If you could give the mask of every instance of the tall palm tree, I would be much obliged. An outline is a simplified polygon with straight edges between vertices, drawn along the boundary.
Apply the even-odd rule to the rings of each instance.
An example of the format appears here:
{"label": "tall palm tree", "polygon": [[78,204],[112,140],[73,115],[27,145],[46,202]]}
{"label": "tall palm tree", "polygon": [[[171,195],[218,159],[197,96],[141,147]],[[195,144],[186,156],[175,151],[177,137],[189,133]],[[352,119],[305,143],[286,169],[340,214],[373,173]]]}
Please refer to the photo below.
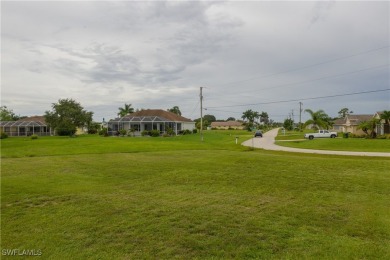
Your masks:
{"label": "tall palm tree", "polygon": [[311,119],[307,120],[304,124],[305,128],[308,125],[312,124],[313,126],[317,128],[321,127],[324,128],[328,128],[329,126],[329,116],[322,110],[315,111],[315,112],[310,109],[306,109],[305,112],[309,113],[311,117]]}
{"label": "tall palm tree", "polygon": [[132,104],[126,104],[125,102],[124,107],[118,107],[119,111],[117,115],[121,117],[128,115],[126,114],[134,113],[134,107],[133,109]]}
{"label": "tall palm tree", "polygon": [[249,121],[245,123],[246,126],[248,131],[250,131],[252,127],[253,129],[255,119],[259,118],[260,116],[259,112],[255,111],[253,111],[250,109],[244,112],[243,111],[242,119]]}

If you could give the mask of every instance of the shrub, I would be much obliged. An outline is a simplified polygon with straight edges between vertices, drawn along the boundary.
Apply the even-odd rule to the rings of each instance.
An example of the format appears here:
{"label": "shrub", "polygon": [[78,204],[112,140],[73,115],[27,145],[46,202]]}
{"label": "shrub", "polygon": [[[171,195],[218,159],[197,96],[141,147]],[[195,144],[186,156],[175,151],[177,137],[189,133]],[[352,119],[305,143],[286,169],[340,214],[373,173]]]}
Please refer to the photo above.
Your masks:
{"label": "shrub", "polygon": [[38,136],[36,134],[32,134],[34,135],[31,135],[31,139],[33,140],[38,139]]}
{"label": "shrub", "polygon": [[97,134],[98,133],[97,129],[89,129],[88,132],[88,134]]}
{"label": "shrub", "polygon": [[150,132],[146,130],[145,130],[141,132],[141,135],[144,136],[150,136]]}
{"label": "shrub", "polygon": [[157,130],[154,130],[150,131],[150,136],[155,137],[156,137],[160,136],[160,132]]}
{"label": "shrub", "polygon": [[8,134],[4,132],[1,132],[0,137],[0,139],[4,139],[8,138]]}
{"label": "shrub", "polygon": [[191,134],[191,131],[187,129],[185,130],[184,131],[183,129],[182,134],[185,135]]}
{"label": "shrub", "polygon": [[193,129],[192,131],[194,135],[195,134],[197,133],[197,129]]}
{"label": "shrub", "polygon": [[349,136],[349,137],[354,138],[367,138],[367,135],[364,134],[360,135],[350,133]]}
{"label": "shrub", "polygon": [[102,129],[98,131],[100,132],[98,132],[100,136],[108,137],[108,129],[106,128],[102,128]]}
{"label": "shrub", "polygon": [[56,131],[57,135],[62,136],[71,136],[75,135],[76,131],[76,127],[70,125],[66,125],[64,122],[64,124],[60,124],[56,129]]}
{"label": "shrub", "polygon": [[390,134],[384,134],[382,135],[377,135],[377,137],[375,138],[380,139],[390,139]]}
{"label": "shrub", "polygon": [[167,133],[165,133],[161,136],[166,137],[170,137],[172,136]]}
{"label": "shrub", "polygon": [[127,135],[127,130],[125,129],[121,129],[119,132],[122,137],[126,135]]}
{"label": "shrub", "polygon": [[175,133],[173,129],[169,127],[168,127],[166,131],[167,134],[171,136],[175,135]]}

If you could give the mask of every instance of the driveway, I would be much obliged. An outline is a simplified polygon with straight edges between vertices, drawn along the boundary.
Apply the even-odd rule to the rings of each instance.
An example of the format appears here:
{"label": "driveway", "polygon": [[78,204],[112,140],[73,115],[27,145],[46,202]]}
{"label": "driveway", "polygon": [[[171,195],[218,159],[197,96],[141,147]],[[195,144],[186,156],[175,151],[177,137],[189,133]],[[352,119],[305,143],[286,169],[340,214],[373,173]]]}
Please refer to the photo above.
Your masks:
{"label": "driveway", "polygon": [[341,151],[320,150],[308,149],[303,149],[287,147],[279,146],[275,144],[275,138],[278,133],[279,128],[276,128],[264,133],[262,138],[257,137],[246,141],[241,144],[249,147],[259,148],[267,150],[281,151],[294,152],[302,153],[321,154],[344,155],[359,156],[363,156],[390,157],[390,153],[376,152],[363,152]]}

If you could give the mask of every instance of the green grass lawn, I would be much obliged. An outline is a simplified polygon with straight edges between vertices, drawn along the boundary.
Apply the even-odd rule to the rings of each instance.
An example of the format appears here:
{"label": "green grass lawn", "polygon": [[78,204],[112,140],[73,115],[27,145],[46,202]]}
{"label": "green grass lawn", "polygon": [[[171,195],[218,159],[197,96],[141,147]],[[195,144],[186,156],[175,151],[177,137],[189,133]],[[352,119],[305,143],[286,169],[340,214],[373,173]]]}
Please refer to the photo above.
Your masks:
{"label": "green grass lawn", "polygon": [[210,131],[205,133],[204,142],[200,142],[199,134],[170,138],[106,138],[91,136],[72,138],[49,137],[36,140],[24,138],[9,138],[1,141],[2,158],[1,163],[1,209],[2,249],[39,249],[45,259],[170,259],[174,258],[189,259],[263,258],[286,259],[317,258],[324,259],[390,259],[390,227],[390,160],[386,158],[370,158],[300,154],[254,150],[235,144],[235,135],[242,141],[252,136],[246,132]]}

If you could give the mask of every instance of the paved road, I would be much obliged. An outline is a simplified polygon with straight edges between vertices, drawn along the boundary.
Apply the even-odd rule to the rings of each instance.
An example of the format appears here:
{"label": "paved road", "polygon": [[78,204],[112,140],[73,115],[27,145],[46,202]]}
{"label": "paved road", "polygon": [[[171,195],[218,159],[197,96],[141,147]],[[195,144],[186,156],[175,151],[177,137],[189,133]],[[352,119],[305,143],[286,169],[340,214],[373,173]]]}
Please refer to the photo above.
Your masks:
{"label": "paved road", "polygon": [[303,149],[287,147],[279,146],[275,144],[275,138],[277,135],[279,129],[277,128],[264,133],[262,138],[257,137],[246,141],[241,144],[245,146],[257,148],[261,148],[267,150],[283,151],[292,152],[304,153],[321,154],[347,155],[358,156],[373,156],[386,157],[390,157],[390,153],[376,152],[362,152],[340,151],[321,150],[307,149]]}

